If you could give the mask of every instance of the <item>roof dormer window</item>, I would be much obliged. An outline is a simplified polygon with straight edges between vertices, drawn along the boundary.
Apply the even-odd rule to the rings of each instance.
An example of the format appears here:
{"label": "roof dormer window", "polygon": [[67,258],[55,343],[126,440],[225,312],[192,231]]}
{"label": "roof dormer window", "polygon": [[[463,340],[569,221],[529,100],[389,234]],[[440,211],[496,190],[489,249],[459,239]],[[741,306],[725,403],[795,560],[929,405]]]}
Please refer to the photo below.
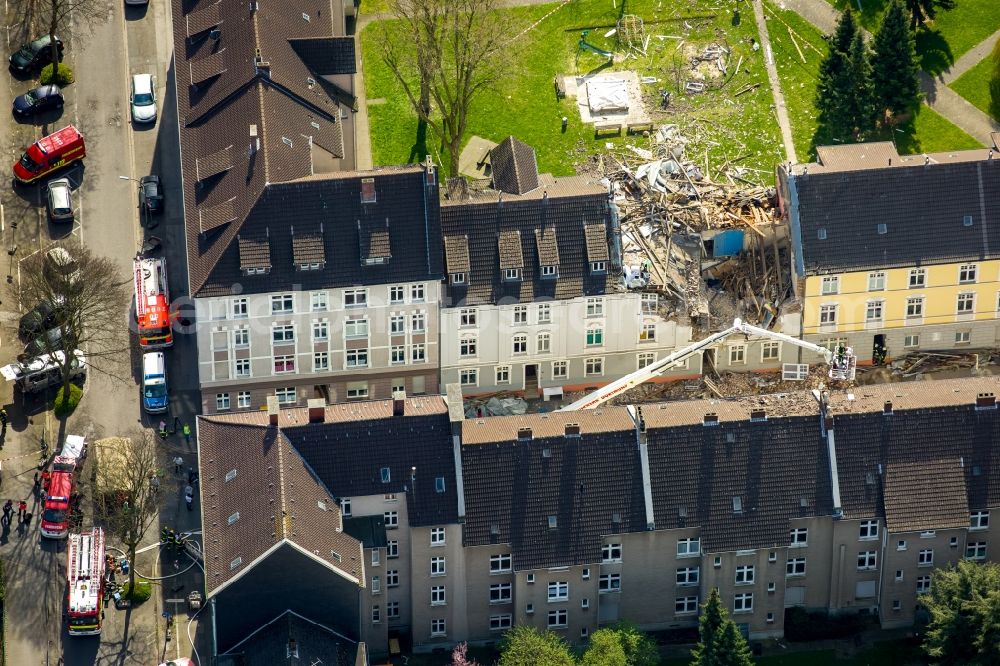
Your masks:
{"label": "roof dormer window", "polygon": [[375,183],[374,178],[361,178],[361,199],[362,203],[376,203],[376,198]]}
{"label": "roof dormer window", "polygon": [[602,273],[606,272],[606,261],[595,261],[590,263],[590,271],[595,274]]}
{"label": "roof dormer window", "polygon": [[456,285],[461,285],[466,283],[466,272],[456,272],[450,274],[450,280],[451,284]]}
{"label": "roof dormer window", "polygon": [[520,274],[520,268],[508,268],[504,270],[504,281],[518,281],[521,279]]}
{"label": "roof dormer window", "polygon": [[544,278],[556,278],[558,275],[558,271],[557,266],[553,265],[543,265],[541,268],[541,276]]}

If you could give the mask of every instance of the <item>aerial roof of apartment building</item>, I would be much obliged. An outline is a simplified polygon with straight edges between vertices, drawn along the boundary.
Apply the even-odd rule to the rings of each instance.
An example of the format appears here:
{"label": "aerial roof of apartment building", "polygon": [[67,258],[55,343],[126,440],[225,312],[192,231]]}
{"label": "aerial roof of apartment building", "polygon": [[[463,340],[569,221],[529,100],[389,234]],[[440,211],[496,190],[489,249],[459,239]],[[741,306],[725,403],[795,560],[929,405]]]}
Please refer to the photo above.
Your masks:
{"label": "aerial roof of apartment building", "polygon": [[1000,156],[987,149],[900,156],[890,142],[818,148],[818,163],[779,165],[778,178],[782,204],[790,223],[796,271],[800,275],[926,265],[1000,257],[1000,213],[992,203],[1000,196]]}

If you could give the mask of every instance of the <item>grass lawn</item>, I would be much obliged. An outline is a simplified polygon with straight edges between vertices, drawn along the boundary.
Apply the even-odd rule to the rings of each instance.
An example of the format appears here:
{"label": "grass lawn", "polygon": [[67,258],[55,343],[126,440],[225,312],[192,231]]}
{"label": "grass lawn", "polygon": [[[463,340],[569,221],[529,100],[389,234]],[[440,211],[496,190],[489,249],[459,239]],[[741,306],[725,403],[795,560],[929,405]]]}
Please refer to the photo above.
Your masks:
{"label": "grass lawn", "polygon": [[[1000,3],[995,0],[959,0],[953,10],[939,12],[935,21],[917,33],[917,49],[922,59],[923,69],[933,74],[943,71],[964,53],[1000,28]],[[857,11],[859,1],[862,8],[861,23],[872,32],[877,29],[889,0],[830,0],[833,5],[841,10],[848,6]]]}
{"label": "grass lawn", "polygon": [[994,67],[994,61],[992,57],[988,56],[950,85],[950,87],[975,106],[995,119],[1000,120],[1000,89],[997,90],[997,98],[995,102],[990,87],[990,83]]}
{"label": "grass lawn", "polygon": [[[707,159],[714,169],[728,160],[739,160],[739,166],[760,169],[764,180],[770,180],[774,162],[784,158],[760,50],[754,53],[749,40],[758,38],[752,15],[745,7],[739,25],[732,25],[736,0],[630,0],[628,11],[643,18],[650,38],[646,54],[615,63],[610,70],[634,70],[641,76],[656,76],[658,83],[642,86],[646,107],[656,124],[677,123],[690,140],[687,156],[702,166]],[[587,41],[601,48],[617,49],[614,37],[602,37],[617,21],[622,4],[601,0],[576,0],[564,6],[510,46],[511,62],[504,76],[474,104],[466,138],[476,135],[498,142],[511,134],[535,147],[540,170],[564,176],[591,162],[595,154],[605,151],[607,142],[620,149],[625,145],[648,146],[648,140],[640,136],[595,139],[592,125],[583,125],[573,98],[556,101],[552,82],[557,75],[582,74],[602,68],[607,59],[590,52],[577,53],[581,30],[592,29]],[[435,137],[419,134],[416,117],[379,54],[380,24],[369,24],[361,35],[374,160],[376,165],[418,161],[428,150],[437,161],[446,160]],[[713,42],[729,47],[728,81],[713,64],[701,65],[708,78],[708,92],[696,95],[680,94],[691,75],[690,58]],[[512,36],[556,8],[556,4],[504,9],[504,22]],[[660,113],[658,92],[662,87],[673,92],[669,111]],[[562,134],[560,119],[565,115],[569,121],[568,131]],[[737,97],[734,93],[754,83],[760,84]],[[742,55],[739,73],[734,71]]]}
{"label": "grass lawn", "polygon": [[[919,647],[907,641],[884,641],[875,643],[874,646],[850,657],[837,657],[835,650],[805,651],[792,651],[755,658],[754,663],[758,666],[894,666],[921,666],[927,663]],[[691,659],[666,659],[661,661],[661,666],[688,666]]]}

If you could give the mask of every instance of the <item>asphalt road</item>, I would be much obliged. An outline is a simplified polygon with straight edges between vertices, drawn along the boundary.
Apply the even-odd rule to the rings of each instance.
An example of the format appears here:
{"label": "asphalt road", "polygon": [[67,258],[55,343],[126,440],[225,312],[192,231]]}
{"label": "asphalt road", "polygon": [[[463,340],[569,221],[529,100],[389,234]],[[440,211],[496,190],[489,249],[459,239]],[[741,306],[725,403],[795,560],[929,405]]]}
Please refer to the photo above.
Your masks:
{"label": "asphalt road", "polygon": [[[163,238],[172,299],[184,298],[186,285],[175,100],[171,67],[172,43],[169,3],[155,0],[147,7],[134,8],[112,5],[106,21],[80,26],[61,36],[66,44],[66,60],[76,72],[76,82],[66,89],[66,108],[26,123],[17,123],[8,112],[12,98],[35,85],[31,80],[18,80],[9,74],[0,89],[0,129],[5,137],[0,155],[11,166],[30,142],[72,122],[84,134],[89,156],[80,164],[62,173],[73,181],[76,218],[74,227],[50,225],[43,209],[44,187],[12,188],[9,178],[0,180],[0,247],[7,249],[7,287],[0,291],[0,363],[10,362],[19,350],[15,325],[21,313],[34,305],[16,303],[17,263],[58,240],[85,245],[119,264],[125,277],[131,274],[131,262],[147,233]],[[127,613],[108,609],[102,637],[69,639],[64,631],[65,577],[65,545],[39,539],[36,522],[26,534],[0,532],[0,554],[7,566],[8,584],[5,633],[8,664],[154,664],[173,657],[192,655],[185,625],[175,628],[172,641],[165,641],[164,599],[180,597],[200,583],[196,568],[155,588],[152,600]],[[91,371],[80,407],[64,427],[44,413],[29,410],[9,386],[1,387],[12,423],[3,450],[3,497],[29,498],[41,437],[56,445],[64,432],[86,434],[90,439],[127,433],[158,423],[140,411],[137,367],[128,382]],[[175,329],[175,346],[167,352],[171,403],[168,420],[191,424],[199,405],[194,336]],[[152,73],[156,78],[158,121],[151,126],[134,126],[129,120],[128,90],[132,73]],[[139,220],[136,178],[153,172],[162,176],[167,208],[149,230]],[[165,493],[160,522],[184,529],[196,529],[198,513],[185,511],[178,492]],[[162,445],[165,460],[179,453],[193,466],[196,449],[177,435]],[[138,571],[159,574],[159,552],[155,547],[139,557]],[[8,52],[14,51],[24,38],[8,27]],[[147,543],[155,543],[160,524],[151,527]],[[9,24],[16,20],[17,7],[7,5]],[[128,313],[122,312],[122,325],[126,327]],[[168,563],[166,575],[177,570]],[[182,610],[169,603],[166,610]]]}

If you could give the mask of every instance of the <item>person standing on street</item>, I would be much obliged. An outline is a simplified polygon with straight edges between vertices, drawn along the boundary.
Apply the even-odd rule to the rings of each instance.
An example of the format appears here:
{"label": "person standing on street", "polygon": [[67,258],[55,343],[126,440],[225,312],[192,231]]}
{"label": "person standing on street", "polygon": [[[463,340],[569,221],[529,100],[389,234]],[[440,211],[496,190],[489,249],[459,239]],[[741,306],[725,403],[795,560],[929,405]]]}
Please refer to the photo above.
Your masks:
{"label": "person standing on street", "polygon": [[13,513],[13,503],[11,499],[8,499],[3,506],[3,518],[5,523],[9,524]]}
{"label": "person standing on street", "polygon": [[18,504],[18,513],[19,523],[22,522],[24,516],[27,511],[27,505],[24,500],[20,500]]}
{"label": "person standing on street", "polygon": [[4,437],[6,433],[8,422],[8,415],[5,408],[0,408],[0,438]]}
{"label": "person standing on street", "polygon": [[191,439],[191,430],[189,425],[185,423],[183,426],[182,431],[185,438],[186,443],[190,445]]}
{"label": "person standing on street", "polygon": [[184,462],[183,458],[180,456],[174,457],[175,474],[181,472],[183,468]]}
{"label": "person standing on street", "polygon": [[185,500],[188,511],[193,511],[193,488],[189,483],[185,489]]}
{"label": "person standing on street", "polygon": [[26,512],[24,516],[23,523],[26,530],[30,527],[30,524],[32,519],[32,515],[30,512]]}

